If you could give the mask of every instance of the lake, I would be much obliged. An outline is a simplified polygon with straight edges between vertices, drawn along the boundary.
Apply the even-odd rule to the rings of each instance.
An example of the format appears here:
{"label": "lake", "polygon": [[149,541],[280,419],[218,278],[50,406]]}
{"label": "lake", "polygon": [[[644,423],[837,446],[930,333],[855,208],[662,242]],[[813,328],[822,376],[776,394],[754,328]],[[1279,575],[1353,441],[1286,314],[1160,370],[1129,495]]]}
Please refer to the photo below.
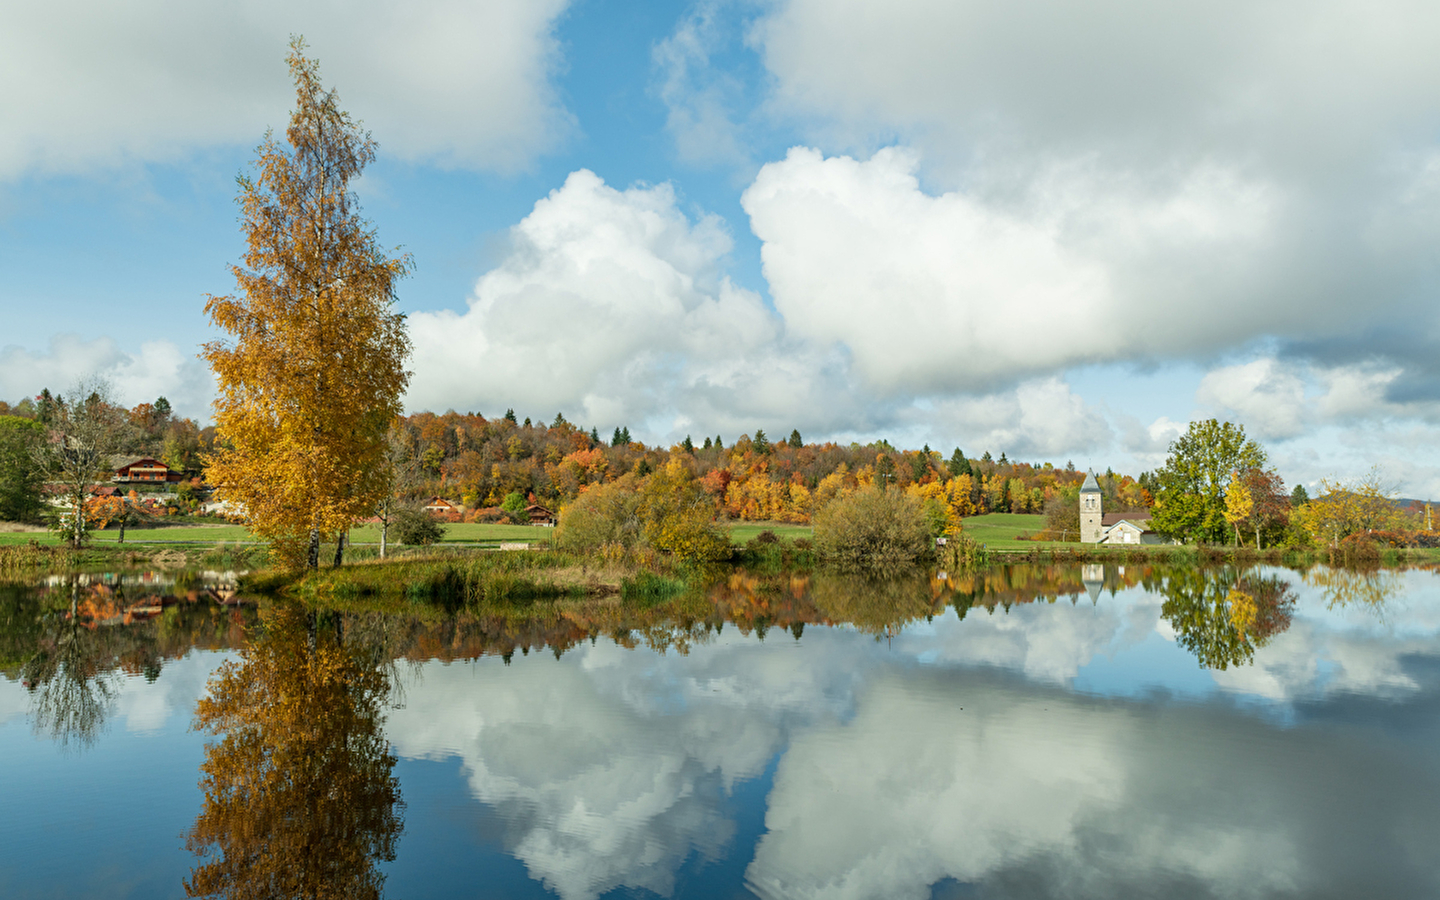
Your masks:
{"label": "lake", "polygon": [[236,597],[233,573],[127,573],[0,588],[0,897],[252,896],[819,898],[1411,898],[1440,896],[1440,580],[1434,572],[1019,565],[880,582],[826,575],[733,573],[704,592],[639,607],[602,599],[491,608],[324,612]]}

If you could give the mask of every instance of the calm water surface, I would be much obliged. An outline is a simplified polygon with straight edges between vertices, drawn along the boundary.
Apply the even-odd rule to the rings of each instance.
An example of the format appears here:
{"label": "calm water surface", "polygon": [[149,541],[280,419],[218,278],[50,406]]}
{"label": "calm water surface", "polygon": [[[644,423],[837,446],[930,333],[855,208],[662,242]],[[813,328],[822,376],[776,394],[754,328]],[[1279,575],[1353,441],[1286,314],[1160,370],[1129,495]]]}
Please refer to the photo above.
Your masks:
{"label": "calm water surface", "polygon": [[0,897],[358,896],[451,897],[1202,898],[1440,897],[1440,581],[1434,573],[1012,566],[969,577],[874,583],[831,577],[735,576],[699,596],[632,611],[610,601],[394,616],[323,613],[237,601],[225,573],[62,579],[0,592]]}

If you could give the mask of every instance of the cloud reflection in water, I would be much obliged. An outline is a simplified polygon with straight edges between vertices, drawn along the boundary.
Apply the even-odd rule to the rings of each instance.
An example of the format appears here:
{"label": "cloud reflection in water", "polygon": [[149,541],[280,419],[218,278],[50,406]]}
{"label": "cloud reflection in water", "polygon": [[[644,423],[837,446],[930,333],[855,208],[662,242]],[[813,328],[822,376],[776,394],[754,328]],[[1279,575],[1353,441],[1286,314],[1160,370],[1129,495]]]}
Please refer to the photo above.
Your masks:
{"label": "cloud reflection in water", "polygon": [[[939,882],[983,883],[997,896],[1421,896],[1440,891],[1440,872],[1429,851],[1440,838],[1440,789],[1431,744],[1402,734],[1440,701],[1436,678],[1413,661],[1437,655],[1440,612],[1432,575],[1410,572],[1401,598],[1382,620],[1364,609],[1330,606],[1297,578],[1295,623],[1255,653],[1253,664],[1202,672],[1211,688],[1195,698],[1196,660],[1166,636],[1160,597],[1135,587],[1099,599],[1018,604],[989,614],[981,608],[914,623],[887,641],[847,628],[809,628],[799,643],[778,630],[763,642],[728,632],[681,655],[627,650],[604,641],[552,658],[545,654],[469,666],[428,664],[387,728],[401,756],[463,759],[470,792],[503,822],[501,842],[540,882],[566,900],[588,900],[620,886],[670,895],[686,859],[751,854],[735,844],[732,787],[777,764],[761,836],[746,876],[762,897],[926,897]],[[1163,665],[1138,667],[1106,697],[1074,689],[1088,667],[1156,648],[1168,653]],[[1300,716],[1251,715],[1256,710],[1304,709]],[[1355,697],[1373,698],[1362,717],[1347,705]]]}

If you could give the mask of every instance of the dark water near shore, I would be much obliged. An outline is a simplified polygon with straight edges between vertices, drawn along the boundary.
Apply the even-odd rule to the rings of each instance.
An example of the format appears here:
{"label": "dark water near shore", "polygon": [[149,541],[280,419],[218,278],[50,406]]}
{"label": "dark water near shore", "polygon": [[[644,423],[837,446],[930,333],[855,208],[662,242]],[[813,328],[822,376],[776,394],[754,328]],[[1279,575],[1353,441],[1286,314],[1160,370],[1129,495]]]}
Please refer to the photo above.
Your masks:
{"label": "dark water near shore", "polygon": [[330,614],[237,599],[227,573],[68,579],[0,590],[0,897],[185,897],[188,888],[228,896],[945,898],[1440,897],[1440,578],[1425,570],[1364,572],[1014,565],[971,576],[872,583],[840,577],[737,574],[703,594],[638,608],[597,601],[486,609]]}

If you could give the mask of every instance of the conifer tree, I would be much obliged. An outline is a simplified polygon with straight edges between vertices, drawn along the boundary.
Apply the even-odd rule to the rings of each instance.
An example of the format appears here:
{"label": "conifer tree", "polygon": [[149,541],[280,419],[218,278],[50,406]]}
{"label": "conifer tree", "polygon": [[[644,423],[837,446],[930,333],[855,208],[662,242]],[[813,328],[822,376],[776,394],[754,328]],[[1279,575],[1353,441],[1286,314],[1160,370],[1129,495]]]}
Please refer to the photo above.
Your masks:
{"label": "conifer tree", "polygon": [[800,433],[797,429],[793,429],[788,441],[790,447],[797,449],[801,448],[803,445],[803,441]]}
{"label": "conifer tree", "polygon": [[952,476],[969,475],[973,475],[971,464],[960,448],[956,447],[947,465]]}
{"label": "conifer tree", "polygon": [[258,178],[239,178],[242,229],[248,244],[243,266],[233,266],[238,295],[208,298],[205,313],[230,338],[205,344],[204,355],[218,378],[215,414],[219,448],[209,458],[209,473],[222,496],[242,504],[253,531],[269,541],[281,565],[316,568],[322,535],[343,535],[357,518],[371,514],[389,490],[387,469],[383,464],[388,426],[401,412],[400,400],[411,376],[403,366],[411,348],[402,315],[393,310],[395,283],[412,268],[409,256],[387,257],[360,211],[350,184],[375,157],[376,143],[339,106],[338,95],[322,86],[317,62],[304,56],[304,39],[293,39],[288,60],[298,100],[285,133],[287,147],[269,133],[257,151]]}

